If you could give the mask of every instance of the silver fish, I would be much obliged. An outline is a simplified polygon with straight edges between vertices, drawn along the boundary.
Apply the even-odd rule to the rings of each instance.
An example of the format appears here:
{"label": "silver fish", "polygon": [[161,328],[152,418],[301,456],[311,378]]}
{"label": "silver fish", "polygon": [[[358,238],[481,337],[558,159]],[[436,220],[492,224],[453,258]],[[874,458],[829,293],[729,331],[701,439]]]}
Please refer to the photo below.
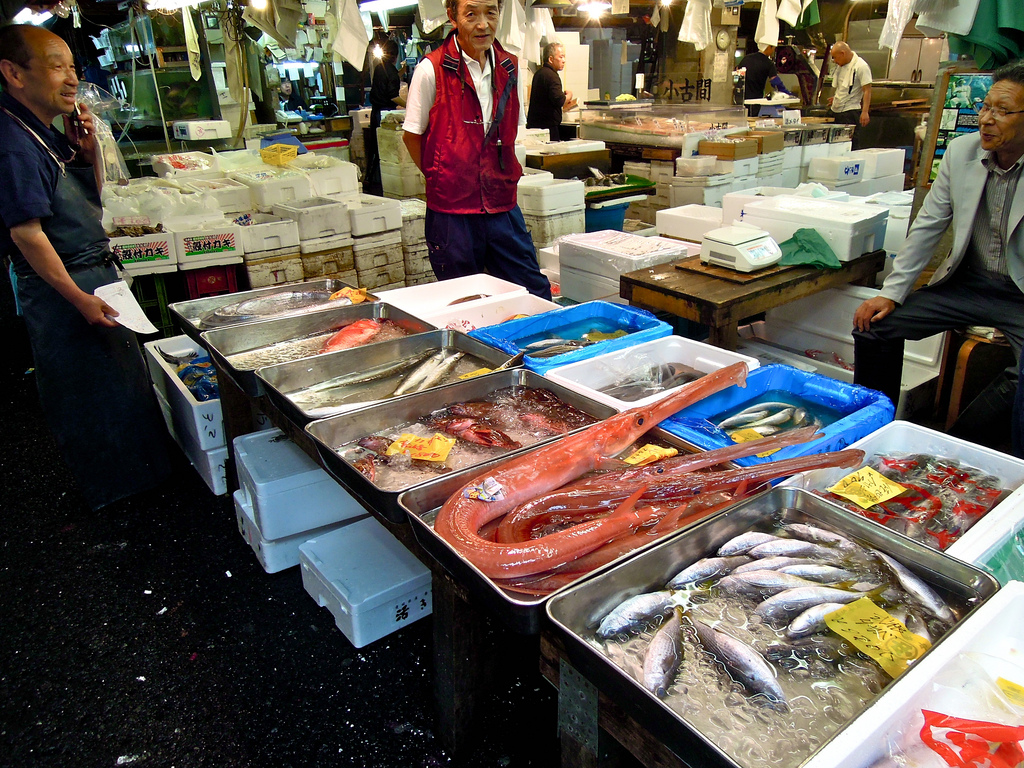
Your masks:
{"label": "silver fish", "polygon": [[759,545],[750,550],[749,555],[756,558],[783,556],[811,558],[831,563],[841,558],[841,553],[827,547],[807,541],[792,539],[780,539]]}
{"label": "silver fish", "polygon": [[726,576],[719,580],[716,586],[725,591],[737,594],[760,595],[773,595],[788,590],[804,587],[817,586],[814,582],[796,576],[773,570],[753,571]]}
{"label": "silver fish", "polygon": [[782,431],[781,427],[773,425],[767,425],[763,424],[761,425],[744,427],[744,429],[748,429],[752,430],[763,437],[768,437],[778,433],[778,432]]}
{"label": "silver fish", "polygon": [[795,426],[801,426],[807,422],[808,412],[802,408],[797,408],[794,412],[792,419]]}
{"label": "silver fish", "polygon": [[460,351],[450,355],[442,359],[439,364],[428,372],[425,378],[414,391],[422,391],[437,385],[454,370],[459,361],[465,356],[465,353]]}
{"label": "silver fish", "polygon": [[842,607],[842,603],[826,602],[813,606],[802,612],[790,623],[786,630],[787,637],[794,639],[805,637],[822,632],[826,630],[825,616]]}
{"label": "silver fish", "polygon": [[568,343],[569,340],[558,337],[551,337],[539,340],[526,345],[521,348],[527,351],[542,350],[552,346]]}
{"label": "silver fish", "polygon": [[620,634],[636,630],[650,622],[657,617],[666,615],[672,608],[672,595],[667,592],[654,592],[637,595],[625,600],[609,612],[601,622],[596,633],[599,638],[608,639]]}
{"label": "silver fish", "polygon": [[421,353],[413,356],[360,371],[348,373],[310,386],[289,396],[294,401],[309,399],[305,396],[325,391],[348,386],[353,386],[383,379],[401,372],[422,361],[428,353]]}
{"label": "silver fish", "polygon": [[862,548],[842,535],[811,525],[796,523],[791,523],[784,526],[783,530],[796,538],[849,551],[856,551]]}
{"label": "silver fish", "polygon": [[775,670],[760,653],[744,643],[697,620],[691,620],[698,637],[705,649],[724,665],[731,675],[756,694],[766,695],[776,703],[786,704],[786,697],[776,678]]}
{"label": "silver fish", "polygon": [[719,548],[716,554],[721,557],[745,554],[755,547],[772,541],[779,540],[779,537],[767,533],[759,532],[749,532],[739,535],[728,541]]}
{"label": "silver fish", "polygon": [[858,577],[854,572],[834,566],[817,564],[810,564],[792,565],[779,568],[780,572],[795,576],[818,583],[830,584],[853,581]]}
{"label": "silver fish", "polygon": [[250,298],[214,309],[199,318],[199,327],[205,330],[245,322],[249,322],[287,315],[297,315],[319,310],[326,306],[346,306],[352,303],[349,298],[340,297],[331,301],[332,291],[304,291],[284,290],[279,292]]}
{"label": "silver fish", "polygon": [[802,587],[784,591],[766,599],[753,612],[766,621],[787,622],[794,616],[816,605],[826,602],[846,604],[865,596],[861,593],[816,585],[812,587]]}
{"label": "silver fish", "polygon": [[671,684],[682,660],[683,654],[681,638],[681,625],[677,610],[673,614],[654,636],[645,654],[643,664],[643,686],[655,695],[660,697],[664,695]]}
{"label": "silver fish", "polygon": [[785,408],[771,415],[747,424],[746,428],[755,428],[761,426],[774,426],[783,424],[790,420],[794,412],[794,408]]}
{"label": "silver fish", "polygon": [[956,618],[952,611],[935,591],[921,579],[900,563],[891,557],[879,551],[872,552],[887,565],[896,577],[901,586],[924,608],[927,613],[945,622],[950,623],[954,622]]}
{"label": "silver fish", "polygon": [[410,373],[398,386],[392,394],[397,397],[417,390],[420,385],[446,357],[448,351],[444,348],[441,348],[425,360]]}
{"label": "silver fish", "polygon": [[777,410],[779,409],[793,407],[791,403],[776,401],[768,401],[752,404],[739,413],[745,413],[757,410]]}
{"label": "silver fish", "polygon": [[733,575],[738,575],[746,572],[760,570],[779,570],[785,567],[803,565],[816,564],[815,560],[808,558],[800,558],[780,556],[760,559],[754,559],[747,563],[736,568],[732,571]]}
{"label": "silver fish", "polygon": [[726,430],[735,427],[740,427],[745,426],[769,415],[770,411],[766,410],[749,413],[740,413],[726,419],[716,425],[718,429]]}
{"label": "silver fish", "polygon": [[728,574],[736,567],[750,562],[750,558],[743,556],[734,556],[732,557],[725,557],[705,558],[697,561],[676,574],[666,585],[667,588],[676,589],[686,584],[703,581]]}
{"label": "silver fish", "polygon": [[930,643],[934,642],[927,623],[923,618],[912,612],[908,612],[905,622],[903,622],[909,631],[922,637]]}
{"label": "silver fish", "polygon": [[547,347],[536,352],[527,352],[531,358],[539,359],[552,357],[580,349],[595,343],[584,340],[570,340],[563,343]]}

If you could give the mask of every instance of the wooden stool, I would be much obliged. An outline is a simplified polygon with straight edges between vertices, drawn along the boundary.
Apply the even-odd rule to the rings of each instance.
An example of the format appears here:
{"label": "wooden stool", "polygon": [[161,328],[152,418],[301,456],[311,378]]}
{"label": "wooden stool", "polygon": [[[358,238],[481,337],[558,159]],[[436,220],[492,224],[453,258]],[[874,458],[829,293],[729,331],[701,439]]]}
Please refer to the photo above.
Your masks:
{"label": "wooden stool", "polygon": [[935,408],[940,412],[944,395],[948,391],[948,402],[945,419],[945,430],[949,430],[956,421],[963,409],[1004,369],[1014,364],[1014,355],[1008,343],[1001,337],[990,339],[963,331],[954,331],[947,334],[936,395]]}

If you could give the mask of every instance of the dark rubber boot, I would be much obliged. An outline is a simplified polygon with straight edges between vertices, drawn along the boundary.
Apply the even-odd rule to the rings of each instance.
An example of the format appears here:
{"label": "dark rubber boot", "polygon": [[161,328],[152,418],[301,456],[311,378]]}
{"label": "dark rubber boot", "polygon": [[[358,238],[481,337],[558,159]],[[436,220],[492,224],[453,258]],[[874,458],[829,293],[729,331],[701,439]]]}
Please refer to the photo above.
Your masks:
{"label": "dark rubber boot", "polygon": [[904,340],[877,340],[854,334],[855,364],[854,383],[881,392],[890,398],[895,408],[898,406],[901,389],[904,346]]}

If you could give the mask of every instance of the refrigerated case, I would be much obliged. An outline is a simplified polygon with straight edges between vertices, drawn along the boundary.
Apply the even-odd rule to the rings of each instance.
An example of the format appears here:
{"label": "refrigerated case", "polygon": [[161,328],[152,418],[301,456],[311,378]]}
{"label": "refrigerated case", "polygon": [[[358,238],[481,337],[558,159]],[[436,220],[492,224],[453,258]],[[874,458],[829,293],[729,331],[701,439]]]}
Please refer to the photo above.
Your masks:
{"label": "refrigerated case", "polygon": [[747,123],[745,108],[736,106],[657,104],[650,102],[629,102],[621,104],[587,103],[581,111],[580,124],[580,138],[626,144],[681,148],[686,134],[716,129],[746,128]]}

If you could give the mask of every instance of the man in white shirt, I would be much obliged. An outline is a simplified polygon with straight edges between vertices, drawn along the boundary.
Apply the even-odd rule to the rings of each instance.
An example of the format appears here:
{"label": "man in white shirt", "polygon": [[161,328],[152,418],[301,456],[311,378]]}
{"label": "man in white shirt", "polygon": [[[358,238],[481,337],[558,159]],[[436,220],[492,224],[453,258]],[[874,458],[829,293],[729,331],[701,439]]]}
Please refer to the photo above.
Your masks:
{"label": "man in white shirt", "polygon": [[448,17],[454,28],[439,48],[429,54],[416,67],[408,94],[403,138],[411,156],[425,176],[427,205],[425,232],[432,269],[439,280],[485,272],[526,287],[529,292],[550,300],[550,284],[540,271],[532,241],[517,203],[517,183],[523,171],[515,155],[514,146],[519,126],[525,124],[518,81],[519,68],[516,57],[505,51],[494,39],[500,12],[500,0],[446,0]]}
{"label": "man in white shirt", "polygon": [[860,128],[868,126],[870,120],[871,88],[872,78],[869,65],[852,50],[846,42],[839,42],[831,47],[831,58],[838,65],[833,78],[835,93],[829,100],[831,107],[831,115],[836,123],[850,124],[857,126],[853,139],[853,149],[858,149]]}

